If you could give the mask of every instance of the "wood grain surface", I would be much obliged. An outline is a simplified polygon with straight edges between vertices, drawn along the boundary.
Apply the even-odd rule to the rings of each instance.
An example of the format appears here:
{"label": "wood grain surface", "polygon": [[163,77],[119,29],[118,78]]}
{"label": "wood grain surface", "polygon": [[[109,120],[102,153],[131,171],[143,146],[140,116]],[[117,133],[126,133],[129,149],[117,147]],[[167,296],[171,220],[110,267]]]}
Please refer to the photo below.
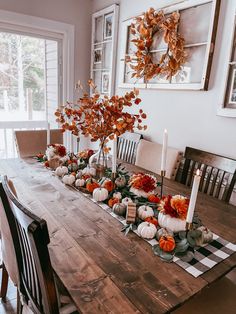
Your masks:
{"label": "wood grain surface", "polygon": [[[0,174],[6,174],[14,183],[20,200],[30,208],[33,212],[47,221],[51,240],[49,247],[53,267],[82,313],[166,313],[176,308],[236,266],[236,253],[198,278],[193,277],[174,263],[166,263],[154,256],[149,244],[144,241],[132,232],[126,237],[121,232],[122,224],[80,193],[62,184],[58,178],[33,159],[9,159],[0,161]],[[236,244],[235,234],[236,220],[236,207],[224,203],[205,194],[199,193],[197,205],[197,210],[203,223],[215,233]],[[164,193],[190,195],[190,191],[186,186],[167,179],[165,181]],[[126,164],[127,169],[135,172],[142,170],[135,166]]]}

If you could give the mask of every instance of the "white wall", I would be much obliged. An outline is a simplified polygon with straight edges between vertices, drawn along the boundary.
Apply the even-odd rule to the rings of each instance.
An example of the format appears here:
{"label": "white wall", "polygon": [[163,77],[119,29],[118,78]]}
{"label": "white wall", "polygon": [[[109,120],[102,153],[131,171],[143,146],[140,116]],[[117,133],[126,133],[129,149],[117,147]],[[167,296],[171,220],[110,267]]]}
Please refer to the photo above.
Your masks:
{"label": "white wall", "polygon": [[0,9],[39,17],[67,23],[75,26],[75,83],[79,78],[85,86],[88,77],[90,63],[91,21],[91,0],[0,0]]}
{"label": "white wall", "polygon": [[[190,146],[227,156],[236,157],[236,118],[228,118],[217,116],[216,114],[218,106],[222,100],[225,79],[224,70],[227,65],[227,52],[230,46],[229,30],[233,27],[231,18],[235,11],[236,5],[236,0],[223,0],[222,4],[218,28],[216,47],[213,62],[209,90],[207,91],[179,91],[157,90],[141,90],[141,97],[143,101],[142,107],[148,115],[148,129],[144,134],[146,138],[156,142],[161,142],[163,129],[167,127],[169,134],[169,145],[184,150],[185,146]],[[141,13],[151,7],[158,8],[173,3],[172,0],[110,0],[93,0],[93,12],[103,8],[114,3],[120,3],[120,23],[119,30],[121,30],[121,24],[123,20]],[[116,92],[120,94],[125,92],[125,89],[118,89],[119,62],[120,44],[123,34],[119,32],[117,67],[117,73]]]}

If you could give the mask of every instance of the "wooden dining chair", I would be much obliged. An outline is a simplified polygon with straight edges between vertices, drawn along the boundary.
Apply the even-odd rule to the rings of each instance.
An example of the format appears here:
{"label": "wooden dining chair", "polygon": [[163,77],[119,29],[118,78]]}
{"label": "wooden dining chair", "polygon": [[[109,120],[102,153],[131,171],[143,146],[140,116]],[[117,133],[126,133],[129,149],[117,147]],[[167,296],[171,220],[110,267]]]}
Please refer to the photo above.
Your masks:
{"label": "wooden dining chair", "polygon": [[[13,240],[11,234],[5,211],[0,197],[0,226],[1,244],[2,262],[1,266],[2,270],[2,275],[0,293],[0,297],[4,303],[5,302],[8,289],[9,276],[15,287],[17,287],[19,282],[18,270],[17,266],[16,259],[14,252]],[[9,180],[8,184],[12,192],[16,197],[16,192],[13,183]],[[17,292],[17,309],[20,303],[19,300],[19,295]]]}
{"label": "wooden dining chair", "polygon": [[[161,163],[162,149],[162,145],[158,143],[154,143],[143,139],[141,139],[138,145],[136,158],[135,165],[160,175],[161,171]],[[167,150],[166,173],[166,177],[174,180],[177,172],[178,167],[183,155],[179,150],[168,146]]]}
{"label": "wooden dining chair", "polygon": [[117,148],[117,157],[122,160],[127,162],[133,164],[135,163],[137,148],[138,144],[140,140],[143,136],[140,134],[127,132],[118,137]]}
{"label": "wooden dining chair", "polygon": [[44,314],[71,313],[77,311],[75,306],[71,299],[66,305],[60,308],[60,291],[58,291],[51,263],[48,249],[48,245],[50,241],[46,221],[37,217],[19,202],[9,187],[6,176],[1,180],[0,187],[0,194],[10,231],[12,236],[19,277],[19,283],[18,288],[22,296],[21,299],[24,300],[24,306],[27,310],[37,314]]}
{"label": "wooden dining chair", "polygon": [[197,169],[201,169],[201,179],[200,183],[199,190],[212,196],[228,203],[231,197],[234,187],[236,183],[236,160],[193,148],[187,146],[184,155],[185,160],[184,163],[181,177],[180,182],[188,186],[192,186],[193,178],[195,173]]}
{"label": "wooden dining chair", "polygon": [[[16,144],[18,155],[22,158],[35,156],[40,153],[44,153],[46,151],[47,143],[47,131],[45,130],[16,130],[15,132],[15,136]],[[52,143],[63,144],[63,134],[61,130],[62,129],[54,129],[50,130],[50,142]]]}

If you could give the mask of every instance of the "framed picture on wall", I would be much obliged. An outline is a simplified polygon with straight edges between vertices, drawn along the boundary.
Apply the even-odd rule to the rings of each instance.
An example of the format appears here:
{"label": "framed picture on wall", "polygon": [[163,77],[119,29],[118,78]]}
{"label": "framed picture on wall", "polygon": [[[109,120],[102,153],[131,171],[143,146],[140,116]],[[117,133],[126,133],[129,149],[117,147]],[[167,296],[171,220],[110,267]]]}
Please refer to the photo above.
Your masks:
{"label": "framed picture on wall", "polygon": [[109,92],[110,80],[110,73],[108,72],[103,72],[102,75],[102,94],[105,94]]}
{"label": "framed picture on wall", "polygon": [[95,48],[94,51],[94,64],[100,64],[102,61],[102,48]]}
{"label": "framed picture on wall", "polygon": [[[178,73],[173,76],[168,78],[157,75],[148,81],[144,82],[140,80],[134,84],[132,69],[129,69],[129,65],[125,60],[128,58],[135,62],[137,48],[132,40],[136,38],[136,34],[131,32],[131,25],[134,21],[134,18],[126,20],[122,23],[122,33],[121,52],[120,67],[119,88],[131,88],[135,85],[140,88],[174,89],[197,90],[207,90],[209,82],[211,67],[215,45],[215,41],[220,7],[220,0],[189,0],[179,2],[165,8],[157,8],[156,11],[162,10],[166,16],[174,12],[179,12],[180,16],[180,21],[178,29],[180,34],[185,39],[184,48],[187,58]],[[163,36],[163,32],[156,32],[153,37],[150,52],[153,64],[158,64],[168,48]]]}
{"label": "framed picture on wall", "polygon": [[112,37],[113,21],[113,13],[105,15],[104,20],[104,40],[110,39]]}
{"label": "framed picture on wall", "polygon": [[229,100],[230,98],[230,103],[235,104],[236,104],[236,69],[234,69],[232,75],[232,80],[230,94]]}

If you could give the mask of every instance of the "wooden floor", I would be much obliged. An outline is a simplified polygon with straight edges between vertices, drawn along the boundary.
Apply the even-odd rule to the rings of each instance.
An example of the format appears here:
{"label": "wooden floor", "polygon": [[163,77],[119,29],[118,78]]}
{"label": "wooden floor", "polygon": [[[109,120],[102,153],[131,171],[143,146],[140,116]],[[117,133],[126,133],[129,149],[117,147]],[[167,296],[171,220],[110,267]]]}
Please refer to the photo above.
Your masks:
{"label": "wooden floor", "polygon": [[[9,283],[7,297],[4,303],[2,299],[0,299],[0,314],[15,314],[16,312],[17,305],[16,298],[16,289],[11,281]],[[0,280],[2,276],[2,273],[0,270]]]}

